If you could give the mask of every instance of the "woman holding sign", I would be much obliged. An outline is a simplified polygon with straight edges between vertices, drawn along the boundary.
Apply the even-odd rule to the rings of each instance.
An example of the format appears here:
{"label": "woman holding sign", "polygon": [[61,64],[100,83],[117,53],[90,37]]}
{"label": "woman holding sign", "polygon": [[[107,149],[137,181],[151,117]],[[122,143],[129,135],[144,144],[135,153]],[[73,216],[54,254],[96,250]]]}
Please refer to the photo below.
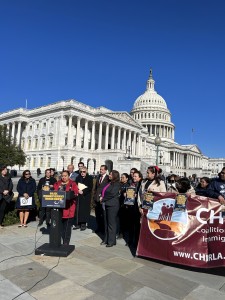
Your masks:
{"label": "woman holding sign", "polygon": [[134,171],[132,181],[130,182],[130,186],[126,188],[126,190],[124,202],[125,212],[124,214],[125,222],[127,226],[128,236],[125,240],[126,240],[126,246],[132,246],[136,247],[138,243],[140,228],[140,215],[137,200],[138,192],[140,188],[141,182],[143,178],[142,173],[139,171]]}
{"label": "woman holding sign", "polygon": [[17,186],[18,196],[16,204],[16,208],[17,208],[19,212],[20,224],[18,227],[23,227],[21,226],[27,227],[27,221],[29,216],[30,210],[35,208],[36,207],[35,203],[34,194],[36,190],[36,183],[34,179],[31,176],[30,170],[25,170],[22,175],[22,176],[19,180]]}
{"label": "woman holding sign", "polygon": [[143,181],[139,190],[138,197],[138,204],[140,213],[143,215],[142,203],[144,198],[147,193],[154,192],[166,192],[166,187],[164,181],[160,179],[159,174],[159,170],[158,166],[149,166],[147,170],[147,175],[145,180]]}
{"label": "woman holding sign", "polygon": [[62,215],[62,234],[63,244],[68,245],[70,241],[71,236],[71,232],[74,215],[76,207],[76,200],[78,193],[78,189],[77,185],[74,181],[70,179],[70,173],[67,171],[63,171],[61,176],[61,180],[57,181],[54,185],[54,190],[59,191],[57,190],[65,191],[66,193],[66,206],[63,210]]}

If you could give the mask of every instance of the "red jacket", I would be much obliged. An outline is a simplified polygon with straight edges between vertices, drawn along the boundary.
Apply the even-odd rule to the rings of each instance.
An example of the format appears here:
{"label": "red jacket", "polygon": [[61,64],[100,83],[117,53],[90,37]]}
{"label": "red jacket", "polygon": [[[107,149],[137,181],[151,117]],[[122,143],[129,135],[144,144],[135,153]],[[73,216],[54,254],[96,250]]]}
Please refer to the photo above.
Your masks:
{"label": "red jacket", "polygon": [[[76,205],[75,197],[74,199],[66,201],[66,206],[63,210],[62,218],[73,218],[75,213]],[[66,186],[66,191],[70,191],[70,190],[74,191],[74,192],[77,197],[78,193],[78,187],[76,183],[74,181],[70,180],[69,181]],[[63,181],[59,180],[54,185],[54,190],[58,190]]]}

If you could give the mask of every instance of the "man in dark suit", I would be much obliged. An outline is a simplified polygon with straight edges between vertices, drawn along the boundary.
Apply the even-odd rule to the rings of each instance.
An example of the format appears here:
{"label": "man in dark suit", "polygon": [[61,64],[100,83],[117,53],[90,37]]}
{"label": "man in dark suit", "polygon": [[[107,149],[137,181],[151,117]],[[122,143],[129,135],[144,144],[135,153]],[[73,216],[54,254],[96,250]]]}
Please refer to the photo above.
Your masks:
{"label": "man in dark suit", "polygon": [[96,233],[100,232],[104,233],[104,219],[102,205],[100,202],[100,199],[101,193],[104,187],[108,184],[109,180],[109,176],[106,174],[108,169],[106,165],[101,165],[100,168],[100,172],[99,176],[96,177],[96,181],[94,197],[95,205],[95,213],[97,226]]}

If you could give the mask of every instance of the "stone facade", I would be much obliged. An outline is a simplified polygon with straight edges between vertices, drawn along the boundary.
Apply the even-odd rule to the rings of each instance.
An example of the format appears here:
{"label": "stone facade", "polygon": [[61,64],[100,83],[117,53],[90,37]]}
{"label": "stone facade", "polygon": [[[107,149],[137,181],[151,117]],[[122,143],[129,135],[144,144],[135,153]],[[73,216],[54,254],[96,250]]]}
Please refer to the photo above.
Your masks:
{"label": "stone facade", "polygon": [[[146,92],[137,99],[131,112],[113,111],[103,107],[95,108],[72,99],[51,104],[33,109],[17,109],[0,114],[0,124],[7,126],[8,131],[13,140],[23,149],[27,156],[25,168],[35,171],[38,167],[42,170],[52,167],[60,171],[72,162],[76,167],[79,161],[83,161],[88,168],[90,174],[97,172],[101,164],[107,164],[110,169],[116,169],[122,172],[129,172],[130,167],[136,167],[144,172],[148,165],[156,165],[156,160],[166,174],[171,172],[181,175],[214,176],[225,164],[225,159],[210,159],[201,153],[197,145],[179,145],[174,140],[175,127],[171,120],[171,115],[163,98],[154,89],[154,80],[150,71]],[[155,146],[155,139],[158,135],[161,139],[160,145]]]}

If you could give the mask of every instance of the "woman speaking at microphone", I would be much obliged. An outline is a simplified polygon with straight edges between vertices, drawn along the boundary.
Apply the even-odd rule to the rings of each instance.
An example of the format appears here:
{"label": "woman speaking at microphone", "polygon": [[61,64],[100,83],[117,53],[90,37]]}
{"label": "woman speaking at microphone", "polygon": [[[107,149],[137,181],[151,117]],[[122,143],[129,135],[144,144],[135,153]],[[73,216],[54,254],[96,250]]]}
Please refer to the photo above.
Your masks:
{"label": "woman speaking at microphone", "polygon": [[61,180],[57,181],[54,185],[54,190],[66,191],[66,207],[63,209],[62,214],[62,236],[63,244],[68,245],[70,241],[71,235],[71,229],[73,221],[75,211],[76,207],[76,198],[78,194],[78,188],[76,183],[70,179],[69,175],[70,175],[68,171],[63,171],[61,176]]}

